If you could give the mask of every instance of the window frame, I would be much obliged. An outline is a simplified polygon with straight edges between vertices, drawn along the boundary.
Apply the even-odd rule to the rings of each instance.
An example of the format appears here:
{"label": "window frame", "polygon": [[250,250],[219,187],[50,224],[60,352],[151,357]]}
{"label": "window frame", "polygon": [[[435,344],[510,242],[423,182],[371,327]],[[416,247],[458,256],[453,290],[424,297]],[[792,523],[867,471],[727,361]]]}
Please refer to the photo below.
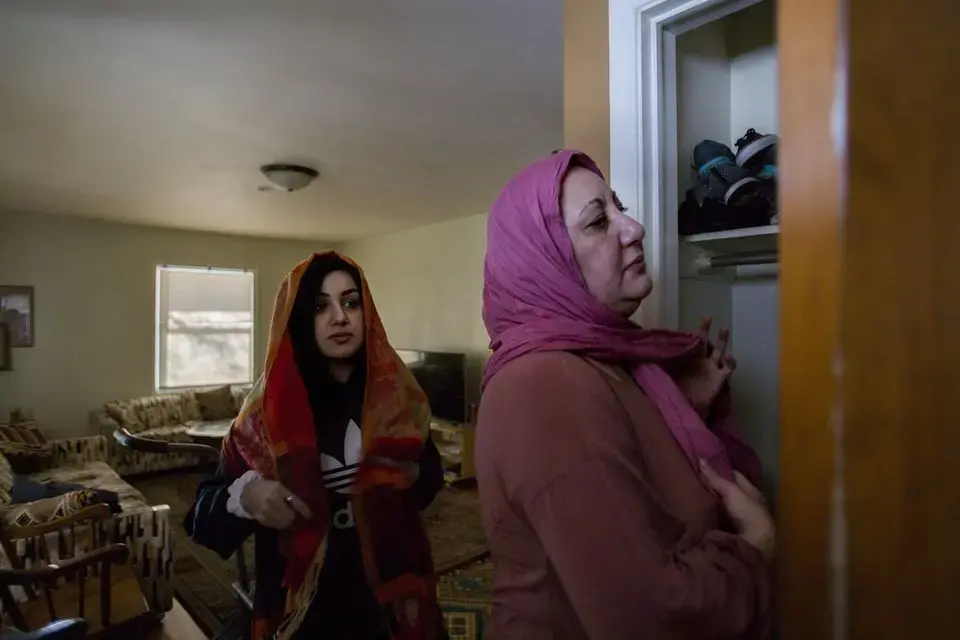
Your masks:
{"label": "window frame", "polygon": [[[257,275],[253,269],[221,267],[158,264],[155,271],[154,345],[154,387],[157,394],[171,394],[191,390],[203,390],[225,386],[252,387],[256,379],[255,359],[257,327],[256,288]],[[163,300],[165,293],[162,281],[164,272],[174,271],[203,274],[237,275],[249,274],[252,279],[250,290],[251,327],[249,331],[250,337],[249,362],[250,380],[244,380],[215,382],[204,384],[177,386],[166,386],[162,384],[166,371],[166,339],[170,332],[166,326],[169,319],[169,302]],[[195,331],[173,333],[202,334],[241,333],[237,331],[210,329],[204,329]],[[162,310],[166,312],[164,317],[160,317]]]}

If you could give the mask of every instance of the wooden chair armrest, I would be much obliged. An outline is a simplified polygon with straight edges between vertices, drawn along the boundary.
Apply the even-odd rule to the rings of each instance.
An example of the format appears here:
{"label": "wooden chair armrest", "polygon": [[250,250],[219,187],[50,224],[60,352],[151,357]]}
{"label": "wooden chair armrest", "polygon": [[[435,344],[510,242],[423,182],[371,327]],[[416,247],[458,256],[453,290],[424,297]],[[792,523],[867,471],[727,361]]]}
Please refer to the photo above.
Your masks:
{"label": "wooden chair armrest", "polygon": [[231,586],[235,594],[248,613],[253,612],[253,602],[252,598],[253,590],[253,584],[250,578],[247,566],[246,566],[244,546],[241,544],[239,548],[235,551],[235,557],[238,580],[232,583]]}
{"label": "wooden chair armrest", "polygon": [[220,450],[212,446],[196,443],[176,443],[137,436],[131,433],[125,428],[119,428],[113,432],[114,437],[118,444],[131,450],[146,453],[171,454],[180,453],[216,457],[220,455]]}
{"label": "wooden chair armrest", "polygon": [[254,605],[251,593],[243,586],[238,582],[233,582],[231,585],[232,591],[244,609],[248,613],[253,613]]}
{"label": "wooden chair armrest", "polygon": [[453,573],[470,565],[486,560],[492,554],[488,549],[474,554],[436,572],[437,577]]}
{"label": "wooden chair armrest", "polygon": [[35,537],[63,529],[76,524],[87,521],[98,521],[110,519],[112,516],[109,505],[102,502],[82,509],[65,517],[55,518],[40,524],[28,526],[19,526],[9,523],[5,523],[2,528],[5,535],[9,540],[15,540]]}
{"label": "wooden chair armrest", "polygon": [[124,544],[118,543],[104,546],[85,554],[64,561],[58,564],[53,564],[43,567],[24,569],[0,569],[0,586],[30,586],[72,575],[80,569],[102,563],[119,564],[125,563],[129,556],[129,548]]}
{"label": "wooden chair armrest", "polygon": [[80,640],[86,636],[89,624],[81,618],[73,618],[54,621],[37,630],[26,632],[4,628],[0,633],[0,640]]}

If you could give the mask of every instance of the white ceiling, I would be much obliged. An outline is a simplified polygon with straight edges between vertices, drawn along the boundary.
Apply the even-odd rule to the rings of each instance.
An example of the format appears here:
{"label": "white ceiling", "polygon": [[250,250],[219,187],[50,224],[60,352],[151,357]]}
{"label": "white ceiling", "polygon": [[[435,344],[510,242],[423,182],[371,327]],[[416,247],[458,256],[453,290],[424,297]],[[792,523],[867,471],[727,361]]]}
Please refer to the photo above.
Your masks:
{"label": "white ceiling", "polygon": [[[345,240],[484,212],[515,169],[562,144],[562,1],[541,0],[0,0],[0,209],[19,213],[49,212],[165,226],[267,236]],[[316,166],[322,176],[303,192],[261,192],[260,164],[291,160]]]}

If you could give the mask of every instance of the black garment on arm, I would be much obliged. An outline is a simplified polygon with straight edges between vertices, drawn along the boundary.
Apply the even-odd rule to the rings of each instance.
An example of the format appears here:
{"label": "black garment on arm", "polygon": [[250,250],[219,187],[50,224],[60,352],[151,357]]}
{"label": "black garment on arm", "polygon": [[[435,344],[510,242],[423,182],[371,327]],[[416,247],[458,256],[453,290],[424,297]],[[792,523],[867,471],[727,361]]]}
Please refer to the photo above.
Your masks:
{"label": "black garment on arm", "polygon": [[415,484],[412,489],[418,497],[420,510],[426,509],[432,502],[444,485],[444,481],[441,457],[436,446],[428,434],[419,463],[419,475]]}
{"label": "black garment on arm", "polygon": [[193,541],[215,551],[225,559],[230,557],[256,528],[256,524],[253,520],[239,517],[229,512],[226,507],[229,496],[228,489],[236,478],[224,473],[222,464],[217,474],[210,478],[201,482],[198,487],[196,501],[185,517],[184,526],[188,535]]}

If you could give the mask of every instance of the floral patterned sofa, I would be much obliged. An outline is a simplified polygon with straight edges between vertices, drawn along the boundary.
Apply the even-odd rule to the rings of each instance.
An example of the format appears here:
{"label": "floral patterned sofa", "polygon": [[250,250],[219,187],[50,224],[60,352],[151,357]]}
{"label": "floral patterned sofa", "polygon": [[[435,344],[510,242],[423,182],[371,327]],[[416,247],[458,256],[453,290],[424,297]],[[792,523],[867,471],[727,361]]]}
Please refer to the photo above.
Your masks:
{"label": "floral patterned sofa", "polygon": [[[19,558],[40,558],[39,547],[55,550],[61,561],[80,555],[90,550],[85,546],[93,540],[103,540],[106,534],[112,541],[126,544],[130,550],[130,562],[151,610],[160,613],[169,611],[173,605],[172,577],[173,559],[170,525],[170,508],[166,505],[150,505],[142,494],[120,477],[108,462],[110,440],[100,435],[50,441],[52,455],[46,468],[26,475],[32,480],[42,483],[70,483],[117,493],[121,512],[95,525],[99,531],[97,536],[81,535],[83,528],[70,529],[69,533],[75,537],[70,545],[62,538],[64,532],[16,540],[15,553]],[[19,526],[29,526],[37,522],[62,517],[48,506],[58,503],[60,496],[22,504],[0,504],[0,528],[8,532]],[[7,551],[0,548],[0,567],[11,567]],[[10,466],[4,461],[6,483],[10,481]],[[6,502],[11,497],[5,493]]]}
{"label": "floral patterned sofa", "polygon": [[124,476],[196,466],[203,462],[203,458],[193,454],[164,454],[133,451],[116,444],[113,432],[122,426],[135,436],[163,441],[188,443],[194,441],[186,432],[195,426],[219,423],[228,425],[239,412],[247,390],[240,387],[225,386],[207,391],[187,391],[105,403],[103,408],[93,413],[91,420],[95,429],[108,440],[110,464],[120,476]]}

